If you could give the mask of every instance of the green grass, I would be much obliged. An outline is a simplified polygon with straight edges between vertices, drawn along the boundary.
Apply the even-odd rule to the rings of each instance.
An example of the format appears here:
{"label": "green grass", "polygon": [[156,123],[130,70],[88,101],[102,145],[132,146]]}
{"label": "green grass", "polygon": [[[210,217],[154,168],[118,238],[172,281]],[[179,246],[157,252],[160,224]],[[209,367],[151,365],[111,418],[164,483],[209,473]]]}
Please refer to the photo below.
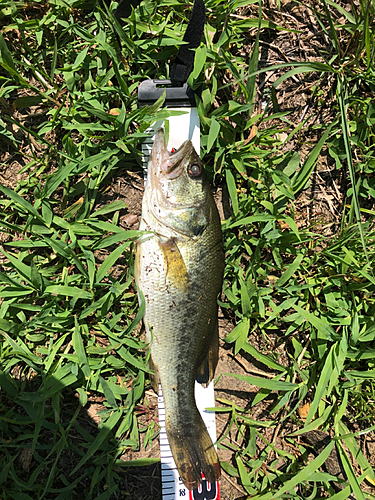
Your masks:
{"label": "green grass", "polygon": [[[375,364],[374,241],[375,156],[373,150],[375,130],[374,1],[345,4],[324,0],[311,4],[316,24],[328,42],[320,62],[296,61],[257,71],[261,36],[265,29],[283,33],[283,26],[265,16],[257,2],[209,2],[206,29],[189,82],[192,87],[202,86],[202,98],[198,105],[202,126],[201,155],[213,180],[227,188],[231,202],[231,216],[223,223],[226,269],[221,305],[234,328],[225,340],[237,357],[244,353],[275,374],[274,379],[225,373],[259,389],[249,409],[221,399],[216,410],[227,416],[237,436],[235,445],[225,432],[218,445],[233,451],[231,462],[223,462],[223,469],[250,498],[348,498],[352,491],[358,499],[374,498],[374,472],[363,451],[363,436],[374,431]],[[1,265],[0,270],[0,497],[6,499],[66,499],[82,497],[100,499],[129,498],[123,479],[127,465],[150,465],[155,459],[126,463],[119,459],[128,450],[139,451],[142,432],[151,443],[158,433],[153,419],[143,423],[137,417],[148,404],[143,391],[149,387],[148,370],[138,325],[141,317],[133,277],[133,244],[139,232],[119,227],[127,203],[104,196],[118,174],[140,163],[140,145],[146,128],[157,119],[169,116],[159,107],[136,109],[136,88],[143,79],[168,77],[169,65],[186,25],[186,6],[173,0],[158,3],[144,0],[122,29],[117,25],[123,48],[121,55],[112,28],[112,12],[99,2],[53,0],[49,2],[0,1],[0,21],[4,27],[0,40],[0,148],[8,153],[0,169],[5,173],[15,156],[22,166],[20,181],[0,186]],[[309,185],[322,154],[326,153],[347,184],[336,230],[326,237],[320,229],[323,223],[301,224],[297,200]],[[278,89],[296,75],[310,75],[317,81],[312,93],[311,117],[318,116],[322,101],[319,81],[330,108],[330,120],[316,120],[315,125],[295,124],[278,103]],[[309,450],[299,435],[314,429],[334,432],[334,440],[310,462]],[[321,468],[335,443],[346,474],[341,493],[334,490],[334,477]],[[277,70],[277,79],[270,85],[266,109],[258,112],[254,102],[259,74]],[[102,403],[99,428],[89,432],[83,418],[88,402],[96,399]],[[36,124],[20,118],[31,106],[42,112]],[[253,420],[253,407],[266,404],[270,418]],[[298,414],[299,405],[310,403],[306,420]],[[309,145],[306,131],[313,132],[318,139]],[[272,429],[275,442],[266,438],[266,430]],[[248,340],[257,335],[261,349]],[[248,56],[243,56],[243,45],[252,47]],[[285,147],[293,138],[296,146],[291,150]],[[310,146],[306,155],[299,154],[303,146]],[[21,464],[32,455],[29,467]],[[280,425],[286,430],[280,440]],[[23,130],[23,142],[16,130]]]}

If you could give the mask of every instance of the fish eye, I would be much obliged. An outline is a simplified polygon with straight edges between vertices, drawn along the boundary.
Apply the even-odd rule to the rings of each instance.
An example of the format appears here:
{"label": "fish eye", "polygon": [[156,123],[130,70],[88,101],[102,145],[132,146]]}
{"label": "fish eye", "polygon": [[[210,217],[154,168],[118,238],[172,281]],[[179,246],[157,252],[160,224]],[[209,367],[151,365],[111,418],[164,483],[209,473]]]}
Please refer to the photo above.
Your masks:
{"label": "fish eye", "polygon": [[188,173],[190,177],[195,178],[199,176],[202,172],[202,166],[196,163],[192,163],[194,164],[189,165],[188,169]]}

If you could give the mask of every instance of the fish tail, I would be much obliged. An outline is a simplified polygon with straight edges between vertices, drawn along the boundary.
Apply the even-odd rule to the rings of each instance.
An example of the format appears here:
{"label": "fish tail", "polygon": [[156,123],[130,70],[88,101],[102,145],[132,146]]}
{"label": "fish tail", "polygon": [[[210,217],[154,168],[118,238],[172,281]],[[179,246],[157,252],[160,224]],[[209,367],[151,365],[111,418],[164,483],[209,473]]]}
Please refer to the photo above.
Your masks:
{"label": "fish tail", "polygon": [[212,483],[218,480],[220,475],[220,468],[218,456],[204,423],[200,415],[197,410],[197,418],[192,428],[188,429],[175,428],[171,426],[166,425],[167,434],[171,450],[180,476],[186,487],[190,490],[197,488],[202,483],[202,471],[205,478],[208,482]]}

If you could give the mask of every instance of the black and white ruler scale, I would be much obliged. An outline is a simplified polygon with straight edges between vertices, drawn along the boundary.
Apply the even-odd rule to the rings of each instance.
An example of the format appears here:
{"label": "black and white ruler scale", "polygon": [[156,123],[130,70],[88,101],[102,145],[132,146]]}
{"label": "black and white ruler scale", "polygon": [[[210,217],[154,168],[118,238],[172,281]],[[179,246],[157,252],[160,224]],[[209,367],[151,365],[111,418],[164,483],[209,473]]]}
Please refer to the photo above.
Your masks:
{"label": "black and white ruler scale", "polygon": [[[138,90],[138,106],[152,105],[164,92],[166,93],[165,106],[174,111],[181,111],[185,114],[169,117],[169,131],[168,150],[178,149],[185,140],[190,139],[196,151],[200,152],[200,124],[194,94],[186,83],[180,87],[173,87],[171,82],[167,80],[149,80],[141,83]],[[160,444],[162,487],[162,500],[177,500],[181,499],[198,500],[219,500],[220,496],[218,482],[212,484],[203,480],[201,486],[190,492],[181,481],[169,446],[165,428],[165,409],[161,386],[159,386],[158,403],[160,434]],[[205,410],[215,406],[213,381],[207,388],[196,382],[195,387],[195,395],[196,403],[211,438],[214,443],[216,442],[216,430],[215,413]],[[144,175],[146,180],[148,159],[152,148],[154,135],[157,129],[165,124],[160,120],[147,130],[149,137],[142,145]]]}

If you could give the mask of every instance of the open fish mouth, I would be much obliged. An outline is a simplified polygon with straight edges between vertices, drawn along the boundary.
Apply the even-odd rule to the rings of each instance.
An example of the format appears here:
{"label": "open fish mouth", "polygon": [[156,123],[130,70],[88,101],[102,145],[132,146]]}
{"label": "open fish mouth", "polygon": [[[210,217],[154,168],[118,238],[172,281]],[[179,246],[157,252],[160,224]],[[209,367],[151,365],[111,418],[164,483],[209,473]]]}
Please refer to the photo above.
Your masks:
{"label": "open fish mouth", "polygon": [[171,152],[169,156],[169,160],[166,164],[166,175],[171,179],[175,178],[180,175],[181,171],[184,166],[184,159],[189,156],[193,149],[193,145],[189,139],[182,144],[178,150]]}
{"label": "open fish mouth", "polygon": [[168,152],[164,130],[160,127],[156,132],[153,146],[149,161],[151,161],[153,166],[152,167],[153,173],[161,177],[165,176],[169,179],[175,179],[180,175],[185,163],[184,160],[191,154],[194,149],[191,141],[189,140],[185,141],[176,151]]}

